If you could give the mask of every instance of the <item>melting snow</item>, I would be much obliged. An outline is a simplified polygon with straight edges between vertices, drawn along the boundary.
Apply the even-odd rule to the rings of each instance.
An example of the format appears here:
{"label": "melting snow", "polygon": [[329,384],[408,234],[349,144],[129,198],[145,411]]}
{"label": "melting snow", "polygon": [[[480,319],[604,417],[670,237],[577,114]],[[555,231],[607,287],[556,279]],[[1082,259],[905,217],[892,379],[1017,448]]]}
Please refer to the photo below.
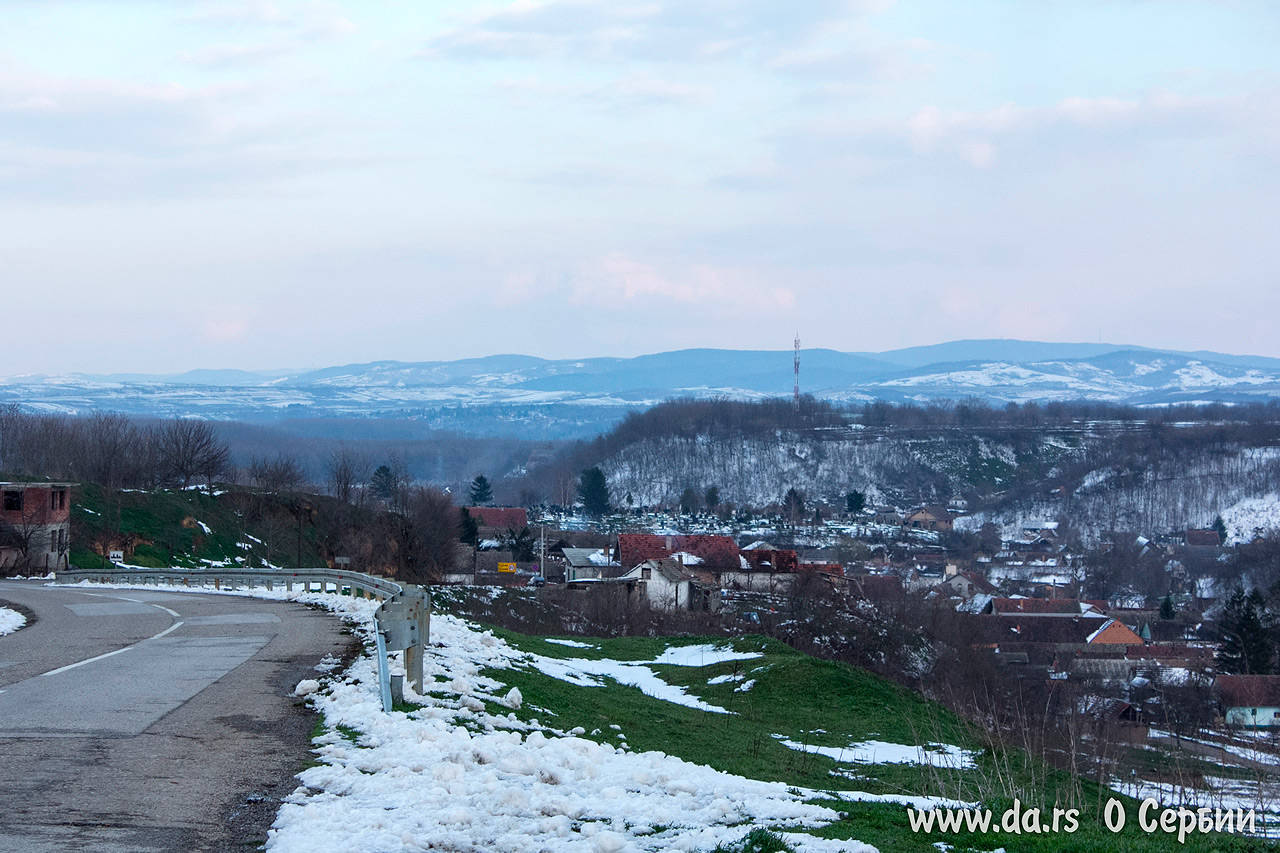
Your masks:
{"label": "melting snow", "polygon": [[666,683],[647,665],[658,664],[700,667],[729,660],[762,657],[762,653],[746,653],[706,645],[667,649],[653,661],[632,661],[571,659],[565,660],[532,655],[525,656],[526,662],[545,674],[581,686],[596,687],[605,685],[604,678],[610,678],[620,684],[636,687],[651,697],[709,712],[728,714],[732,712],[688,694],[684,688]]}
{"label": "melting snow", "polygon": [[5,608],[0,608],[0,635],[12,634],[26,625],[26,617],[22,614],[13,610]]}
{"label": "melting snow", "polygon": [[571,640],[563,639],[547,638],[544,642],[575,648],[599,648],[594,645]]}
{"label": "melting snow", "polygon": [[854,743],[846,747],[825,747],[798,743],[779,735],[774,735],[782,744],[794,750],[823,755],[842,763],[871,764],[909,764],[961,769],[967,769],[975,766],[973,759],[974,753],[949,744],[907,745],[870,740]]}

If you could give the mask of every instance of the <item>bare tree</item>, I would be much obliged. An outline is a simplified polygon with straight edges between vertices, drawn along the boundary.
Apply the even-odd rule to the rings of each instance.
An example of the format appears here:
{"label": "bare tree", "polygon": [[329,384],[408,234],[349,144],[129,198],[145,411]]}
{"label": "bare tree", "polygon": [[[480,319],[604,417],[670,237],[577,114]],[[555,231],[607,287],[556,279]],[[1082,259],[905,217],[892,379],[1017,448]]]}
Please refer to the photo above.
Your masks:
{"label": "bare tree", "polygon": [[402,563],[403,579],[413,582],[435,582],[452,568],[459,544],[458,529],[458,513],[449,495],[437,489],[419,487],[411,490],[408,500],[407,527],[410,531]]}
{"label": "bare tree", "polygon": [[124,415],[116,413],[94,412],[84,424],[80,468],[81,476],[91,481],[101,484],[109,490],[120,487],[125,469],[135,452],[138,441],[138,432],[131,420]]}
{"label": "bare tree", "polygon": [[271,458],[254,458],[248,467],[248,474],[253,484],[270,492],[289,492],[297,490],[306,480],[305,472],[295,457],[283,452]]}
{"label": "bare tree", "polygon": [[363,497],[364,490],[360,486],[368,482],[371,475],[371,466],[366,456],[345,445],[330,452],[327,462],[327,470],[330,494],[344,503],[350,504]]}
{"label": "bare tree", "polygon": [[8,403],[0,406],[0,471],[16,471],[17,467],[13,446],[16,442],[16,434],[19,429],[24,417],[16,403]]}
{"label": "bare tree", "polygon": [[212,479],[227,469],[230,459],[228,446],[219,437],[213,426],[206,421],[179,418],[160,427],[157,437],[159,454],[167,475],[186,489],[196,477],[205,477],[212,492]]}

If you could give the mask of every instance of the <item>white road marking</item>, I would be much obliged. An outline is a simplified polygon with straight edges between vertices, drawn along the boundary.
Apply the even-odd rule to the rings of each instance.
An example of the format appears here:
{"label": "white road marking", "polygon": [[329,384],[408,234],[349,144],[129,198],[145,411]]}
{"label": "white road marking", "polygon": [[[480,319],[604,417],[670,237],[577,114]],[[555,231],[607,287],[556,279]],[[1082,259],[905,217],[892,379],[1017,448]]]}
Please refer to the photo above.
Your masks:
{"label": "white road marking", "polygon": [[56,669],[43,673],[42,676],[50,676],[62,673],[78,667],[128,651],[145,642],[161,638],[182,626],[185,623],[180,621],[159,633],[132,645]]}
{"label": "white road marking", "polygon": [[143,600],[116,595],[112,595],[97,593],[81,593],[87,595],[91,595],[97,597],[110,597],[134,603],[142,604],[160,609],[177,618],[181,618],[181,614],[164,606],[147,602]]}

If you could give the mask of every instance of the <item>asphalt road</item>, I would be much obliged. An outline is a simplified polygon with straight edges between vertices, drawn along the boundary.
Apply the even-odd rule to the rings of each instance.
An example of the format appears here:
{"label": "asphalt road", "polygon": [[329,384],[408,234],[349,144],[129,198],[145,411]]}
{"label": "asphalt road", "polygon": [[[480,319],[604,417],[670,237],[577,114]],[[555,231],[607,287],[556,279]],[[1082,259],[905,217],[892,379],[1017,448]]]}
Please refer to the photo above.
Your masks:
{"label": "asphalt road", "polygon": [[327,653],[343,659],[355,646],[336,618],[300,605],[241,597],[132,590],[61,589],[30,582],[0,582],[0,605],[15,604],[29,614],[29,627],[0,638],[0,852],[99,851],[103,852],[256,850],[263,842],[281,800],[297,786],[293,776],[305,766],[315,716],[290,695],[298,680],[317,676],[314,668]]}

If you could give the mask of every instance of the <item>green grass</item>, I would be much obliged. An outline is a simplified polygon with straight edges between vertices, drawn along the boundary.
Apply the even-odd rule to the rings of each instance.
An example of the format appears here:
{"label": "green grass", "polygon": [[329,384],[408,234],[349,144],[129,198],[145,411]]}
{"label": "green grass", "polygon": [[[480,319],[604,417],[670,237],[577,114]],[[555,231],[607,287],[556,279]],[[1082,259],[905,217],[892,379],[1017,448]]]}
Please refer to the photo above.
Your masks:
{"label": "green grass", "polygon": [[[624,742],[635,751],[660,751],[743,776],[825,790],[865,790],[877,793],[900,793],[940,784],[959,794],[972,786],[961,771],[888,764],[843,766],[831,758],[786,747],[777,736],[808,745],[841,747],[870,738],[896,743],[943,742],[977,749],[960,719],[904,688],[854,666],[812,658],[768,637],[748,636],[731,641],[735,650],[761,653],[762,657],[697,667],[651,665],[665,682],[687,688],[688,693],[733,713],[711,713],[650,697],[637,688],[610,682],[604,687],[582,687],[548,676],[532,668],[488,669],[483,674],[520,689],[525,703],[517,715],[565,730],[581,726],[592,739],[616,745]],[[520,649],[559,659],[578,658],[650,661],[670,646],[730,642],[717,637],[591,639],[596,648],[582,649],[548,643],[543,639],[495,629],[494,633]],[[737,674],[742,680],[710,685],[709,678]],[[734,690],[750,678],[756,682],[748,692]],[[503,715],[510,710],[496,705],[489,710]],[[852,770],[860,779],[832,773]],[[554,711],[554,718],[536,709]]]}
{"label": "green grass", "polygon": [[[70,565],[91,569],[105,566],[103,555],[96,550],[97,542],[108,541],[118,548],[126,542],[134,543],[132,553],[126,554],[126,562],[147,567],[199,567],[210,561],[262,567],[264,557],[277,565],[293,566],[297,558],[296,532],[275,523],[276,545],[269,554],[266,546],[248,537],[253,536],[268,543],[272,537],[267,529],[248,523],[237,510],[237,499],[245,496],[233,493],[211,496],[200,490],[169,490],[112,492],[109,497],[101,486],[88,482],[73,489]],[[305,563],[315,566],[320,560],[313,527],[304,524],[302,556]],[[246,550],[238,545],[243,540],[252,546]],[[207,533],[197,522],[202,522],[211,529]]]}
{"label": "green grass", "polygon": [[[571,638],[592,648],[569,647],[495,627],[492,632],[515,648],[555,659],[653,660],[669,646],[731,643],[736,650],[761,652],[762,657],[698,667],[651,665],[665,682],[685,687],[690,694],[734,712],[728,715],[706,712],[658,699],[610,680],[598,688],[574,685],[525,666],[484,670],[483,674],[520,690],[524,701],[516,716],[566,731],[581,727],[587,738],[640,752],[654,750],[730,773],[821,792],[856,790],[874,794],[941,796],[969,801],[986,800],[998,817],[1009,803],[995,798],[985,781],[995,776],[995,759],[982,752],[976,770],[940,770],[907,765],[841,765],[832,759],[787,748],[774,735],[811,745],[840,746],[871,738],[896,743],[945,742],[973,750],[980,747],[969,726],[949,712],[906,689],[853,666],[809,657],[761,635],[736,638],[687,637]],[[1148,837],[1137,828],[1135,804],[1129,801],[1128,829],[1118,837],[1104,827],[1100,816],[1086,806],[1075,834],[1015,835],[1002,832],[914,835],[904,805],[850,802],[820,794],[816,801],[842,814],[838,821],[806,832],[819,837],[861,840],[887,851],[936,851],[935,842],[944,841],[959,850],[1056,851],[1164,850],[1177,843],[1162,835]],[[1067,778],[1040,765],[1034,776],[1022,780],[1033,804],[1045,810],[1066,799]],[[1185,849],[1234,851],[1269,849],[1263,841],[1221,836],[1191,837]],[[762,834],[746,835],[722,851],[789,850],[787,836],[798,828],[774,828],[774,841]],[[1083,799],[1091,805],[1099,799],[1097,785],[1084,783]],[[728,673],[742,679],[709,686],[708,679]],[[504,716],[512,710],[491,702],[488,711]],[[750,691],[734,691],[748,678],[756,681]]]}

